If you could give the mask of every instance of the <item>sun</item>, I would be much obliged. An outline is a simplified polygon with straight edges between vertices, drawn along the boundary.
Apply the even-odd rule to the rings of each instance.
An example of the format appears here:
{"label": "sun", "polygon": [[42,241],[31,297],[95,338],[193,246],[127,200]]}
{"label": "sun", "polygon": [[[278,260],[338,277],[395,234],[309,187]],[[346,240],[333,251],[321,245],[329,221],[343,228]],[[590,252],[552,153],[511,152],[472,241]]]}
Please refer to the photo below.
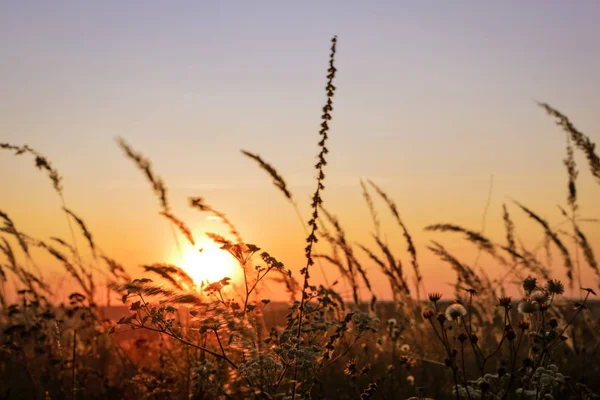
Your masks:
{"label": "sun", "polygon": [[234,278],[240,268],[231,254],[226,251],[221,249],[218,245],[211,241],[206,240],[197,244],[196,248],[189,247],[183,250],[181,255],[177,254],[176,258],[180,261],[177,263],[194,281],[198,285],[219,281],[225,277]]}

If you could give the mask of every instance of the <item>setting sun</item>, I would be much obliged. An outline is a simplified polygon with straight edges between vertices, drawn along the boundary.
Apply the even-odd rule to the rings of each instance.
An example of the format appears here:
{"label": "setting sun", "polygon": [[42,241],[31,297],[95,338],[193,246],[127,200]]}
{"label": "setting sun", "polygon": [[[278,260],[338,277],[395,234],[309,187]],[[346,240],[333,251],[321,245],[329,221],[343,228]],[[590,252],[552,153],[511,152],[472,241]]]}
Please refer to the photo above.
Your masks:
{"label": "setting sun", "polygon": [[222,249],[216,244],[209,240],[198,243],[198,248],[193,248],[189,247],[182,250],[181,256],[177,250],[174,254],[173,259],[178,261],[176,264],[182,268],[193,279],[196,284],[215,282],[225,277],[229,277],[233,279],[237,272],[238,266],[235,260],[230,253]]}

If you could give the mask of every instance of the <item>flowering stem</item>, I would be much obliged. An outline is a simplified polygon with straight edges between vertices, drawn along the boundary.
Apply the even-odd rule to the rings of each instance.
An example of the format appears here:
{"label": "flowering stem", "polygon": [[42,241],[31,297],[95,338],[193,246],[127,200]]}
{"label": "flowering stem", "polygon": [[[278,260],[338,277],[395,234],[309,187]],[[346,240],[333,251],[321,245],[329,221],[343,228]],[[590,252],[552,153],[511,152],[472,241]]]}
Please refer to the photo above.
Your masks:
{"label": "flowering stem", "polygon": [[[320,132],[321,140],[319,143],[320,150],[316,166],[317,172],[317,187],[312,199],[312,207],[313,211],[311,220],[309,221],[310,233],[307,239],[307,245],[305,249],[305,253],[307,261],[305,267],[300,271],[304,278],[301,300],[299,308],[297,334],[299,344],[302,331],[302,325],[305,303],[307,299],[307,293],[309,286],[309,268],[314,262],[312,256],[312,252],[313,244],[317,242],[316,232],[318,228],[317,223],[319,206],[322,202],[321,195],[321,190],[324,189],[323,181],[325,177],[323,170],[326,164],[325,155],[329,152],[326,147],[326,143],[328,136],[329,127],[328,123],[331,119],[331,112],[333,109],[333,98],[335,91],[335,86],[333,86],[333,81],[336,71],[334,64],[337,40],[335,35],[332,41],[326,89],[327,97],[327,102],[323,109],[321,128]],[[292,391],[292,399],[295,399],[298,370],[298,366],[294,366],[294,385]]]}

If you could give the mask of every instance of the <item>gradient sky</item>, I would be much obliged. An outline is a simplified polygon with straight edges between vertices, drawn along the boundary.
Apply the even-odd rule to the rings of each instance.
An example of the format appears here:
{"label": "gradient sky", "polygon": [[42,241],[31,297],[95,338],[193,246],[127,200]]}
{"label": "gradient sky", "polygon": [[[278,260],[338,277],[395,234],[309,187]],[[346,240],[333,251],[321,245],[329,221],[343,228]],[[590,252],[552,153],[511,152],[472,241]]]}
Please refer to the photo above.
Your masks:
{"label": "gradient sky", "polygon": [[[291,207],[272,186],[267,176],[239,153],[242,148],[261,154],[285,176],[306,216],[313,186],[314,162],[330,37],[339,35],[337,65],[339,69],[324,202],[340,219],[351,239],[372,245],[369,215],[360,194],[359,177],[372,178],[394,198],[405,221],[417,241],[428,289],[448,292],[454,274],[424,248],[431,238],[442,242],[467,261],[475,259],[473,250],[456,236],[424,233],[421,228],[433,222],[452,222],[480,230],[492,173],[494,182],[485,233],[502,241],[501,204],[516,198],[554,222],[561,221],[556,205],[565,203],[564,135],[534,102],[545,101],[567,114],[594,142],[600,142],[600,47],[600,2],[594,1],[459,1],[381,2],[283,1],[229,2],[103,1],[1,1],[0,6],[0,141],[30,145],[48,156],[63,175],[67,205],[84,217],[102,249],[129,266],[169,259],[174,244],[168,224],[157,215],[157,203],[139,171],[122,154],[113,140],[118,135],[153,160],[155,170],[167,181],[174,210],[198,232],[227,230],[187,207],[186,196],[201,196],[232,218],[248,242],[255,243],[282,259],[295,272],[302,265],[303,231]],[[32,167],[31,160],[0,153],[0,208],[11,215],[21,230],[42,239],[54,235],[68,238],[68,229],[48,179]],[[597,203],[600,187],[592,181],[583,157],[579,157],[582,216],[600,217]],[[522,240],[535,244],[541,237],[540,229],[512,208]],[[398,228],[390,220],[385,223],[387,239],[408,262]],[[384,279],[370,266],[380,294],[390,295]],[[588,224],[585,231],[597,244],[600,239],[598,224]],[[388,220],[389,212],[378,202],[380,215]],[[45,274],[59,270],[48,264]]]}

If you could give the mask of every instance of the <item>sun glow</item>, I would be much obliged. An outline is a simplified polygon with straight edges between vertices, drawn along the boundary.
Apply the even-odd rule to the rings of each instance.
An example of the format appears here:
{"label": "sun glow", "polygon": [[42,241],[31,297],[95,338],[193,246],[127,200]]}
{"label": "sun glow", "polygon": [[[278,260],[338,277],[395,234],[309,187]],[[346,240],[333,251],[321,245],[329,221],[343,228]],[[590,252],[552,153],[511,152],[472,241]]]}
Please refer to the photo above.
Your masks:
{"label": "sun glow", "polygon": [[182,256],[178,255],[175,257],[181,261],[177,264],[193,279],[196,284],[209,283],[221,280],[225,277],[234,278],[240,268],[233,256],[227,251],[223,250],[216,244],[210,241],[205,241],[198,244],[197,248],[188,248],[183,250]]}

